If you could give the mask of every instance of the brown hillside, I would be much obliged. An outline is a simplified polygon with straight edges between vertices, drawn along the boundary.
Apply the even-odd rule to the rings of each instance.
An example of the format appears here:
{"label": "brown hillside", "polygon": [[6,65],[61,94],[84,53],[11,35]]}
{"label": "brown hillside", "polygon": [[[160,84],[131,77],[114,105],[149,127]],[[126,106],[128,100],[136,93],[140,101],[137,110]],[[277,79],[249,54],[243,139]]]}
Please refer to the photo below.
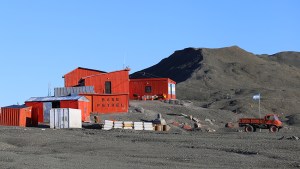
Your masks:
{"label": "brown hillside", "polygon": [[[289,63],[298,58],[293,56],[289,59],[290,53],[280,53],[275,55],[270,59],[263,56],[258,56],[244,50],[236,46],[216,49],[200,48],[189,48],[177,51],[170,56],[159,63],[151,67],[135,73],[131,75],[131,78],[137,78],[153,76],[162,77],[169,77],[177,82],[177,97],[180,99],[187,99],[192,100],[201,107],[218,110],[226,110],[239,113],[250,114],[257,117],[257,102],[252,100],[252,96],[257,93],[261,93],[262,99],[262,110],[263,114],[270,113],[276,113],[288,115],[294,114],[298,114],[300,109],[300,72],[298,62],[291,67]],[[284,64],[280,62],[280,58],[284,58]]]}

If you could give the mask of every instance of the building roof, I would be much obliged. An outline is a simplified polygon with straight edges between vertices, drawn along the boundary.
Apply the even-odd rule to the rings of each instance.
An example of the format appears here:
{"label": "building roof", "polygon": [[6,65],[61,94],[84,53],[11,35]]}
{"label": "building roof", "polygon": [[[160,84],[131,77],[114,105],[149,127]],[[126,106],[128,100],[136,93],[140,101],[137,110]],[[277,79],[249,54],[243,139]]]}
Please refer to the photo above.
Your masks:
{"label": "building roof", "polygon": [[67,96],[63,97],[32,97],[25,102],[45,102],[60,101],[67,101],[71,100],[82,101],[89,102],[89,101],[86,97],[82,96]]}
{"label": "building roof", "polygon": [[99,70],[87,68],[81,67],[76,68],[78,69],[82,69],[87,70],[96,71],[100,73],[107,73],[107,72]]}
{"label": "building roof", "polygon": [[63,76],[64,79],[65,75],[66,75],[72,72],[77,69],[81,69],[86,70],[95,71],[101,73],[107,73],[107,72],[99,70],[87,68],[81,67],[77,67],[77,68],[69,72]]}
{"label": "building roof", "polygon": [[4,108],[14,108],[19,109],[28,107],[25,105],[9,105],[11,106],[1,107]]}
{"label": "building roof", "polygon": [[177,83],[173,80],[169,78],[133,78],[135,79],[131,79],[129,80],[133,82],[134,80],[135,82],[138,81],[169,81],[175,84]]}
{"label": "building roof", "polygon": [[107,72],[100,74],[92,75],[84,77],[81,78],[84,79],[85,79],[97,76],[100,76],[112,73],[120,72],[125,71],[129,71],[132,69],[128,68],[124,68],[126,69],[109,72]]}

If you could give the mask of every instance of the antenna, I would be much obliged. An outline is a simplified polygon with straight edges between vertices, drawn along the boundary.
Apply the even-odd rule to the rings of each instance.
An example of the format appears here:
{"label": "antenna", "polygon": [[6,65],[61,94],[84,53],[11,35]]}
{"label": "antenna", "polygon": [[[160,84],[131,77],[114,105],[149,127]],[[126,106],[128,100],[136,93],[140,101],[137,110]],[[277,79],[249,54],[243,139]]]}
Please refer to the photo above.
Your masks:
{"label": "antenna", "polygon": [[48,96],[51,96],[51,83],[49,81],[48,86]]}
{"label": "antenna", "polygon": [[125,52],[123,59],[123,69],[125,69],[126,59],[126,57],[127,53]]}

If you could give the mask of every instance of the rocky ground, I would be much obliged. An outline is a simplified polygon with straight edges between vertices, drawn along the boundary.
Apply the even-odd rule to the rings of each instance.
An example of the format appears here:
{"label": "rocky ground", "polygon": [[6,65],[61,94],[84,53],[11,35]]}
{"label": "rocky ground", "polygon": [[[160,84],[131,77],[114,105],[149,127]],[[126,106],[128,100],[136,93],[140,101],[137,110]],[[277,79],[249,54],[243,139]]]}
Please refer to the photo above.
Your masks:
{"label": "rocky ground", "polygon": [[[101,116],[101,120],[109,119],[116,120],[150,121],[156,118],[157,113],[161,113],[172,128],[169,132],[118,130],[105,131],[97,129],[71,129],[57,130],[46,128],[34,128],[0,127],[0,166],[4,169],[33,169],[38,169],[42,168],[57,169],[63,168],[68,169],[91,168],[110,168],[114,169],[119,168],[295,168],[300,167],[299,155],[300,149],[300,127],[294,124],[298,124],[298,119],[295,119],[293,125],[286,125],[279,133],[269,133],[266,129],[261,132],[249,133],[241,132],[243,129],[237,127],[230,129],[224,127],[226,122],[236,120],[238,117],[229,111],[221,111],[207,109],[197,106],[197,104],[187,101],[181,101],[177,104],[173,104],[157,101],[134,101],[130,103],[130,112],[122,115],[111,115]],[[181,128],[180,126],[172,125],[174,123],[189,125],[193,126],[193,122],[189,118],[181,115],[182,113],[195,118],[199,119],[201,126],[199,130],[189,131]]]}

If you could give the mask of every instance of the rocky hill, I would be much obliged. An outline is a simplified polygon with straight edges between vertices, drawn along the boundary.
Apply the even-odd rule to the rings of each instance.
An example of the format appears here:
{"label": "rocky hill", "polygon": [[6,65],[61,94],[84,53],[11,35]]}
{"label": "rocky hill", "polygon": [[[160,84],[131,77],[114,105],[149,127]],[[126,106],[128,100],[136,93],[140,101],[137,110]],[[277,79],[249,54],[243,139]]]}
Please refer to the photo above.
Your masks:
{"label": "rocky hill", "polygon": [[300,66],[300,52],[283,52],[272,55],[256,55],[246,51],[236,46],[228,47],[215,49],[201,48],[188,48],[176,51],[174,53],[157,64],[153,66],[135,73],[129,77],[133,78],[158,77],[168,77],[174,80],[178,83],[177,88],[177,98],[192,100],[201,107],[218,110],[227,110],[236,113],[241,113],[248,115],[258,116],[258,103],[252,100],[252,96],[260,92],[262,97],[261,104],[263,114],[274,113],[287,115],[300,114]]}

